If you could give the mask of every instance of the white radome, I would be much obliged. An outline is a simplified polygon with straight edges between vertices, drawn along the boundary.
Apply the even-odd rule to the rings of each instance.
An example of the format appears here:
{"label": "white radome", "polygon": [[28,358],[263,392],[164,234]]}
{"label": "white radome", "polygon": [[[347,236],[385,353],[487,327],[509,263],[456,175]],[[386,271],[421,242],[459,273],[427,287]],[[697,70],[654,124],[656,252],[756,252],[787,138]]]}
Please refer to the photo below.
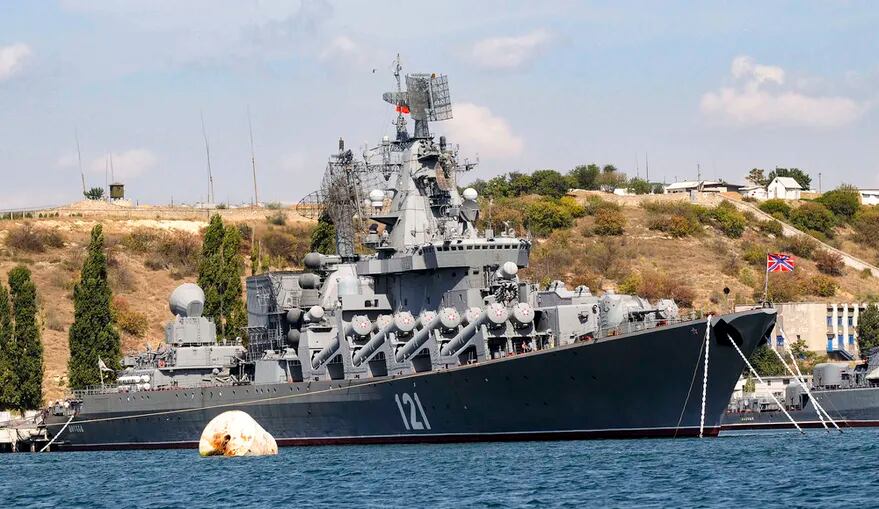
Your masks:
{"label": "white radome", "polygon": [[377,189],[373,189],[369,194],[369,199],[373,202],[383,202],[383,201],[385,197],[385,193],[381,190]]}
{"label": "white radome", "polygon": [[469,200],[476,200],[478,196],[478,195],[477,191],[473,188],[467,188],[463,191],[463,195],[464,199]]}

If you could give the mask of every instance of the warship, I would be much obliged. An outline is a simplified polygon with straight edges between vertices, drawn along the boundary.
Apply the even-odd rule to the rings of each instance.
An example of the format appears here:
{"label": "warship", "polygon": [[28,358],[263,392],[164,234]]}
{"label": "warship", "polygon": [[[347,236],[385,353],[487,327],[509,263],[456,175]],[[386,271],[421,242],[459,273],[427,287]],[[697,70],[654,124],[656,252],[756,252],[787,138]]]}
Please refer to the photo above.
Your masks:
{"label": "warship", "polygon": [[214,323],[202,315],[205,294],[195,285],[185,284],[172,293],[165,340],[161,347],[124,358],[122,371],[111,374],[112,382],[77,392],[48,410],[44,421],[57,447],[64,450],[195,447],[206,423],[225,410],[246,411],[283,445],[538,440],[622,437],[715,436],[746,357],[769,335],[777,315],[769,308],[696,319],[682,317],[673,300],[652,301],[608,291],[598,296],[584,286],[569,289],[560,280],[543,287],[520,278],[519,270],[527,267],[533,239],[508,224],[494,225],[480,215],[479,195],[473,188],[459,188],[459,176],[476,167],[443,137],[430,134],[430,123],[450,119],[453,110],[445,74],[402,74],[398,59],[395,66],[396,90],[382,95],[395,109],[395,134],[357,155],[340,140],[337,154],[331,155],[319,190],[299,203],[300,210],[333,220],[337,253],[305,255],[303,271],[267,272],[246,279],[248,326],[240,341],[218,342]]}
{"label": "warship", "polygon": [[[879,427],[879,348],[874,348],[865,361],[854,365],[835,363],[821,363],[813,366],[811,388],[795,380],[785,386],[783,398],[779,402],[791,417],[786,416],[775,402],[752,396],[732,401],[722,419],[722,427],[724,431],[741,430],[794,428],[791,418],[801,427],[819,427],[832,425],[826,416],[830,416],[837,425],[843,427]],[[818,401],[818,405],[827,413],[820,418],[812,398]]]}

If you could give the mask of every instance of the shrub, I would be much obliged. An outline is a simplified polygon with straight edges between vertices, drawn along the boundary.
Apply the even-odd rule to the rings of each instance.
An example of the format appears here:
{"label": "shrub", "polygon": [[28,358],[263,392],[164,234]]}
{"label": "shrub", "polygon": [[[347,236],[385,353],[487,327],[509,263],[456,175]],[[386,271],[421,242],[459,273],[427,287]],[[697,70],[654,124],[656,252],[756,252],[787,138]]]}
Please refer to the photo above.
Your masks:
{"label": "shrub", "polygon": [[818,243],[813,239],[804,235],[793,235],[795,236],[780,239],[779,246],[781,250],[802,258],[812,258],[814,252],[818,247]]}
{"label": "shrub", "polygon": [[122,239],[121,244],[131,251],[137,253],[147,253],[153,251],[155,248],[160,236],[157,232],[151,230],[141,229],[130,232]]}
{"label": "shrub", "polygon": [[871,206],[861,208],[854,218],[853,225],[856,233],[855,240],[863,244],[874,247],[879,247],[879,207],[875,206]]}
{"label": "shrub", "polygon": [[594,233],[598,235],[609,236],[623,235],[626,224],[626,219],[622,212],[605,208],[607,209],[600,209],[595,215],[595,220]]}
{"label": "shrub", "polygon": [[785,200],[775,198],[767,200],[761,203],[758,207],[761,211],[774,216],[777,212],[783,217],[788,217],[791,212],[791,207]]}
{"label": "shrub", "polygon": [[573,217],[568,208],[552,200],[543,199],[526,205],[524,216],[526,227],[534,234],[540,236],[546,236],[556,229],[570,227],[573,223]]}
{"label": "shrub", "polygon": [[619,204],[605,200],[598,196],[589,196],[585,205],[584,206],[585,213],[588,215],[595,215],[600,210],[608,209],[621,212],[622,208]]}
{"label": "shrub", "polygon": [[829,237],[833,237],[833,229],[836,224],[836,220],[832,212],[819,203],[813,202],[807,202],[791,211],[790,216],[791,223],[798,228],[802,230],[812,230],[823,233]]}
{"label": "shrub", "polygon": [[192,275],[197,270],[201,247],[200,242],[195,235],[184,232],[164,232],[157,235],[153,241],[149,256],[144,261],[144,265],[151,270],[172,270],[172,275],[177,278]]}
{"label": "shrub", "polygon": [[755,287],[757,283],[757,277],[754,271],[747,267],[743,267],[738,274],[738,280],[743,284],[750,287]]}
{"label": "shrub", "polygon": [[582,205],[580,205],[574,197],[565,196],[559,199],[559,203],[562,207],[566,208],[573,218],[580,218],[586,215],[586,208]]}
{"label": "shrub", "polygon": [[742,201],[750,203],[756,203],[757,201],[757,199],[751,196],[743,196],[742,199]]}
{"label": "shrub", "polygon": [[742,246],[742,257],[748,264],[760,267],[766,267],[767,254],[771,251],[767,246],[750,242],[745,242]]}
{"label": "shrub", "polygon": [[843,275],[845,266],[842,256],[838,253],[823,249],[815,252],[814,255],[814,259],[817,267],[820,272],[833,276],[839,276]]}
{"label": "shrub", "polygon": [[773,235],[779,238],[783,236],[783,227],[782,223],[776,220],[770,220],[766,221],[762,221],[758,223],[758,227],[760,231],[769,234]]}
{"label": "shrub", "polygon": [[279,202],[269,202],[265,204],[265,208],[271,210],[279,210],[282,208],[282,204]]}
{"label": "shrub", "polygon": [[731,204],[727,202],[723,202],[712,209],[706,210],[702,215],[701,219],[705,222],[711,224],[721,230],[727,236],[731,238],[740,238],[746,227],[746,217],[741,213]]}
{"label": "shrub", "polygon": [[835,295],[839,286],[837,282],[832,278],[825,275],[819,274],[810,278],[807,285],[808,293],[822,297],[831,297]]}
{"label": "shrub", "polygon": [[695,292],[679,278],[670,276],[664,273],[656,271],[646,271],[641,276],[641,282],[638,293],[642,297],[652,300],[667,298],[673,299],[680,307],[692,307],[695,296]]}
{"label": "shrub", "polygon": [[6,239],[6,246],[10,248],[27,252],[38,253],[45,252],[47,248],[59,248],[64,246],[64,239],[61,233],[56,230],[45,230],[37,229],[28,223],[19,227],[10,230]]}
{"label": "shrub", "polygon": [[309,251],[311,246],[310,231],[302,228],[291,228],[283,231],[272,231],[268,232],[259,240],[262,252],[277,260],[282,260],[287,264],[298,265]]}
{"label": "shrub", "polygon": [[266,217],[268,223],[273,225],[282,226],[286,224],[286,214],[280,210],[275,213]]}
{"label": "shrub", "polygon": [[860,194],[858,190],[852,186],[847,185],[843,185],[838,188],[823,194],[817,201],[823,205],[836,216],[845,221],[851,220],[859,210],[861,206],[860,201]]}
{"label": "shrub", "polygon": [[865,268],[859,272],[860,277],[863,279],[868,279],[872,277],[873,275],[872,270],[868,268]]}
{"label": "shrub", "polygon": [[692,235],[699,231],[699,221],[693,217],[689,217],[677,214],[669,216],[652,217],[648,222],[648,228],[670,234],[671,236],[680,238]]}
{"label": "shrub", "polygon": [[[796,273],[769,273],[768,297],[771,302],[789,302],[797,300],[805,286],[800,276]],[[757,284],[754,291],[755,298],[761,298],[763,294],[763,285]]]}
{"label": "shrub", "polygon": [[638,294],[642,281],[640,274],[632,272],[622,280],[619,284],[617,288],[619,293],[628,294]]}
{"label": "shrub", "polygon": [[628,272],[629,261],[637,257],[636,245],[629,243],[624,238],[604,238],[589,246],[581,257],[583,261],[592,271],[612,279],[618,279]]}
{"label": "shrub", "polygon": [[112,310],[113,316],[117,325],[121,331],[138,338],[143,338],[149,329],[149,323],[146,315],[130,308],[128,302],[124,299],[117,297],[113,299]]}
{"label": "shrub", "polygon": [[100,187],[94,187],[83,193],[84,197],[89,200],[101,200],[104,195],[104,189]]}

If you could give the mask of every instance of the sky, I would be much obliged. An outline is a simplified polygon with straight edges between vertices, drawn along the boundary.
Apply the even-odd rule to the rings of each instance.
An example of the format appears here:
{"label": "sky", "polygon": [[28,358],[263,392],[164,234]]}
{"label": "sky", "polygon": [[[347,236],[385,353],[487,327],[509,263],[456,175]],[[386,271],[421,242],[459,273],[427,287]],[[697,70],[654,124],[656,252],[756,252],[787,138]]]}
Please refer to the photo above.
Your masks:
{"label": "sky", "polygon": [[665,182],[703,177],[741,183],[750,168],[800,167],[822,182],[823,191],[845,182],[866,188],[879,186],[879,1],[558,2],[455,1],[440,2],[212,0],[2,0],[0,14],[0,209],[49,206],[82,199],[77,140],[88,186],[104,186],[108,156],[129,197],[141,203],[198,202],[208,197],[204,134],[209,141],[216,202],[249,203],[253,198],[248,112],[252,128],[260,200],[293,203],[318,187],[328,158],[342,136],[350,148],[374,143],[393,132],[394,107],[381,101],[382,92],[393,90],[392,60],[399,52],[405,71],[448,74],[454,119],[433,124],[432,131],[459,145],[461,154],[481,163],[464,180],[545,168],[567,171],[580,163],[611,163],[627,173]]}

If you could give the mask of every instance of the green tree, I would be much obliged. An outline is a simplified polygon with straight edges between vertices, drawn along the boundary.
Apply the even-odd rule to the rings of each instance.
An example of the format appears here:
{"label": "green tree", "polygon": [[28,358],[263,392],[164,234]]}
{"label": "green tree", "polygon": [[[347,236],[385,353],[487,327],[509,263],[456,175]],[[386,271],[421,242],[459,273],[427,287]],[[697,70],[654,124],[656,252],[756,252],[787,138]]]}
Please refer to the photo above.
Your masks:
{"label": "green tree", "polygon": [[842,185],[836,189],[823,194],[817,201],[822,204],[835,215],[845,221],[849,221],[855,217],[861,206],[860,201],[860,194],[856,187],[848,185]]}
{"label": "green tree", "polygon": [[12,317],[8,292],[5,286],[0,282],[0,409],[11,409],[18,408],[18,379],[15,367],[18,363],[18,355],[13,335]]}
{"label": "green tree", "polygon": [[764,344],[758,347],[752,354],[749,360],[756,371],[762,376],[781,376],[786,374],[786,370],[784,366],[775,354],[770,349],[770,345]]}
{"label": "green tree", "polygon": [[103,198],[104,194],[104,189],[100,187],[94,187],[83,193],[86,199],[93,200],[99,200]]}
{"label": "green tree", "polygon": [[[86,258],[83,263],[79,282],[74,287],[73,297],[74,303],[74,321],[69,330],[68,338],[70,354],[68,365],[68,383],[72,389],[82,389],[91,385],[97,385],[101,379],[98,363],[100,358],[110,369],[120,369],[121,351],[120,337],[111,308],[112,292],[108,279],[107,258],[104,249],[104,237],[101,224],[97,224],[92,230]],[[114,373],[109,373],[111,380]]]}
{"label": "green tree", "polygon": [[863,312],[859,315],[858,322],[858,341],[859,347],[862,357],[869,353],[871,349],[879,346],[879,307],[874,303],[870,303]]}
{"label": "green tree", "polygon": [[533,192],[533,184],[531,176],[520,172],[510,172],[508,177],[510,188],[510,196],[520,196],[534,193]]}
{"label": "green tree", "polygon": [[601,171],[598,165],[592,164],[587,165],[580,165],[576,167],[569,172],[569,177],[571,180],[573,186],[580,189],[590,190],[597,189],[597,178]]}
{"label": "green tree", "polygon": [[243,298],[242,278],[244,269],[244,264],[241,252],[241,236],[239,230],[232,225],[228,225],[225,229],[222,247],[223,265],[221,276],[221,286],[223,321],[221,328],[222,336],[229,339],[237,337],[246,337],[243,330],[247,324],[247,318]]}
{"label": "green tree", "polygon": [[810,189],[811,180],[812,180],[810,176],[798,168],[777,168],[768,174],[767,181],[770,182],[776,177],[790,177],[797,181],[804,190]]}
{"label": "green tree", "polygon": [[310,251],[317,252],[324,254],[336,254],[335,234],[336,234],[334,225],[329,215],[325,213],[319,217],[317,227],[311,232],[311,238]]}
{"label": "green tree", "polygon": [[241,277],[243,273],[243,260],[241,254],[241,236],[235,225],[224,226],[220,215],[213,215],[204,233],[201,257],[199,267],[198,284],[205,293],[204,316],[212,319],[217,327],[219,340],[235,337],[246,323],[246,318],[243,309]]}
{"label": "green tree", "polygon": [[570,181],[556,170],[539,170],[533,172],[531,176],[532,190],[529,192],[544,196],[559,198],[565,195],[570,188]]}
{"label": "green tree", "polygon": [[649,194],[651,191],[651,187],[650,183],[643,179],[638,178],[634,178],[629,181],[628,185],[628,189],[638,195]]}
{"label": "green tree", "polygon": [[8,276],[12,308],[14,339],[18,356],[18,363],[16,367],[19,394],[18,409],[23,410],[39,409],[42,405],[43,353],[40,328],[37,319],[38,314],[36,289],[31,277],[31,273],[29,269],[23,266],[17,266],[10,271]]}
{"label": "green tree", "polygon": [[565,228],[572,226],[574,219],[569,208],[555,201],[548,199],[542,199],[526,206],[525,211],[525,225],[530,231],[536,235],[541,236],[547,235],[556,229]]}
{"label": "green tree", "polygon": [[769,182],[765,175],[764,170],[759,168],[752,168],[746,178],[746,180],[750,182],[756,186],[765,187]]}

